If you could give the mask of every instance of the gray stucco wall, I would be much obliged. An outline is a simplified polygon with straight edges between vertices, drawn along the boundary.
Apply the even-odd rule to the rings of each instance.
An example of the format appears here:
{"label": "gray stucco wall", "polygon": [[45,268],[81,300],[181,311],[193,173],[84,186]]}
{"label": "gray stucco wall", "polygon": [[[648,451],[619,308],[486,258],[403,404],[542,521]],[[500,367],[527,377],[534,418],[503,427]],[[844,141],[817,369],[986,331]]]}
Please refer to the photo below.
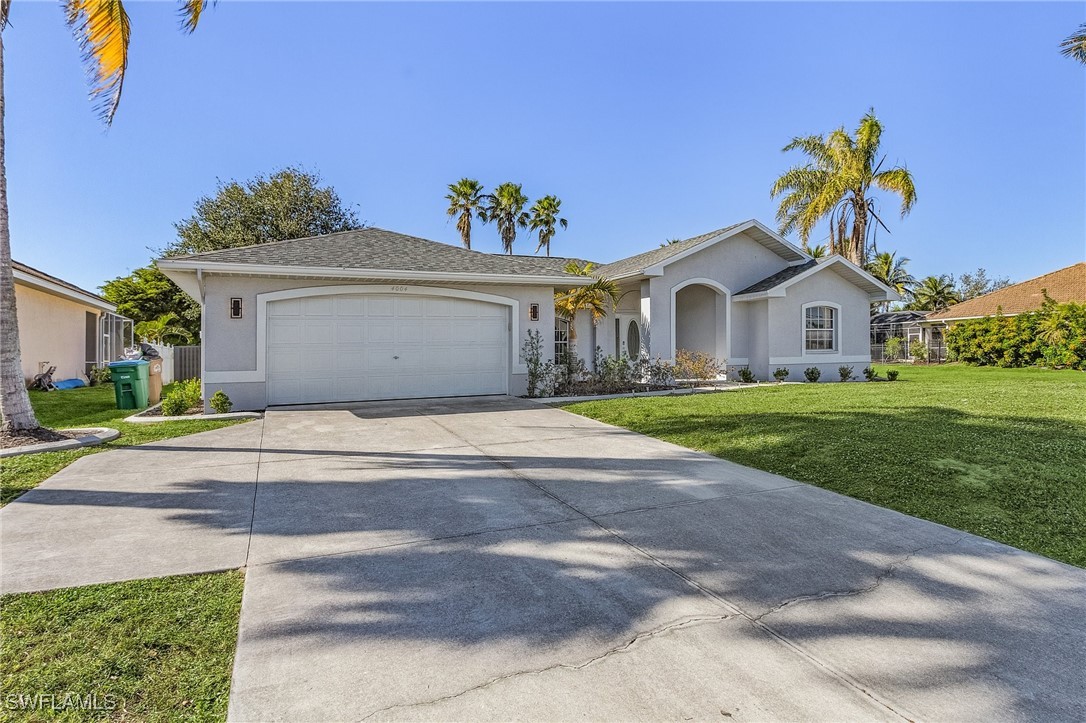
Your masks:
{"label": "gray stucco wall", "polygon": [[[300,279],[217,275],[205,274],[205,299],[202,340],[204,359],[204,373],[253,371],[257,369],[257,295],[266,292],[327,286],[392,287],[389,283],[378,284],[329,279]],[[509,367],[510,371],[510,394],[524,394],[526,390],[526,375],[518,372],[521,347],[531,329],[538,330],[542,337],[545,357],[553,356],[553,338],[554,320],[553,287],[474,284],[424,284],[410,282],[396,285],[406,289],[397,293],[425,295],[427,287],[452,288],[516,299],[519,303],[519,338],[511,340]],[[230,396],[236,410],[264,409],[266,397],[264,382],[222,382],[205,380],[205,399],[220,388]],[[243,301],[243,318],[229,319],[229,299],[239,296]],[[540,319],[534,322],[529,320],[530,303],[539,303]]]}

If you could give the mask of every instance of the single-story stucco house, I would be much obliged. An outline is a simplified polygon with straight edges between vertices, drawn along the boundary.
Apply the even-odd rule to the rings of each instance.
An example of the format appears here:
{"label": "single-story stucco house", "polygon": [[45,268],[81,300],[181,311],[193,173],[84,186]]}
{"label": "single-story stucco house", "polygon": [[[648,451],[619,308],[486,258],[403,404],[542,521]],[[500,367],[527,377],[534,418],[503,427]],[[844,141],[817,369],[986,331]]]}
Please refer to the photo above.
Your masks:
{"label": "single-story stucco house", "polygon": [[54,380],[75,378],[84,379],[91,368],[122,356],[125,342],[131,343],[132,321],[118,314],[115,306],[96,294],[22,263],[12,261],[23,377],[28,381],[51,366],[55,366]]}
{"label": "single-story stucco house", "polygon": [[[530,329],[539,331],[559,349],[571,342],[566,323],[554,316],[554,294],[592,281],[564,271],[565,258],[487,254],[375,228],[361,230],[162,259],[158,268],[202,304],[203,378],[207,392],[222,388],[240,409],[260,409],[270,405],[419,397],[525,393],[527,370],[520,351]],[[762,224],[751,220],[598,267],[597,273],[620,283],[622,295],[617,310],[596,327],[585,314],[578,317],[574,352],[590,361],[597,344],[605,354],[645,355],[670,360],[678,349],[700,350],[727,361],[728,367],[747,366],[762,380],[779,367],[787,367],[798,380],[806,367],[819,366],[825,378],[836,378],[838,365],[868,365],[870,304],[899,298],[894,291],[839,255],[816,260]]]}
{"label": "single-story stucco house", "polygon": [[996,315],[1011,316],[1040,309],[1046,295],[1058,303],[1086,303],[1086,262],[1079,263],[967,300],[926,316],[920,324],[923,329],[925,343],[942,343],[945,329],[959,321]]}

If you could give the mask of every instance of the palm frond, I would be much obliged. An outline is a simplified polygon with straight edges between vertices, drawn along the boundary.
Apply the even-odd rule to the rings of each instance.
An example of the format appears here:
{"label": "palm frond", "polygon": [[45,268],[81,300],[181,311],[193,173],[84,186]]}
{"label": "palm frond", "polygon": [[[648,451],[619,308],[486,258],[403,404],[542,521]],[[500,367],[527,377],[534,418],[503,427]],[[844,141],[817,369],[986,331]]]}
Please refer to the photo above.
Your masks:
{"label": "palm frond", "polygon": [[900,166],[879,172],[873,179],[874,185],[884,191],[895,193],[901,197],[901,217],[905,216],[911,211],[917,200],[917,195],[913,178],[908,169]]}
{"label": "palm frond", "polygon": [[180,0],[180,9],[181,27],[184,32],[191,33],[196,29],[202,14],[207,5],[207,0]]}
{"label": "palm frond", "polygon": [[1081,63],[1086,64],[1086,24],[1081,24],[1077,31],[1061,42],[1060,46],[1062,55],[1074,59]]}
{"label": "palm frond", "polygon": [[67,22],[80,46],[92,88],[91,97],[96,101],[100,116],[107,125],[112,122],[120,102],[128,61],[128,52],[130,40],[130,22],[121,0],[67,0],[66,7]]}

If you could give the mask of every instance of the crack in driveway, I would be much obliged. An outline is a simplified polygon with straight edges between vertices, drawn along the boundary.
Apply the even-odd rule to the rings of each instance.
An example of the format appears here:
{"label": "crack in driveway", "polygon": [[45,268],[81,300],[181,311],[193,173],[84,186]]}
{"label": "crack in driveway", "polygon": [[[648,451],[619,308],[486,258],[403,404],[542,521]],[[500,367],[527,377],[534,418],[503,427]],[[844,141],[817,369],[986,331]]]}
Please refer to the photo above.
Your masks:
{"label": "crack in driveway", "polygon": [[578,671],[606,660],[615,655],[629,651],[643,641],[662,636],[674,631],[705,624],[714,624],[735,618],[734,613],[714,616],[688,616],[647,631],[638,633],[622,644],[609,649],[580,663],[557,663],[546,667],[515,672],[495,677],[455,693],[415,702],[396,704],[377,709],[360,719],[367,720],[382,713],[443,703],[515,678],[531,675],[537,675],[560,669]]}

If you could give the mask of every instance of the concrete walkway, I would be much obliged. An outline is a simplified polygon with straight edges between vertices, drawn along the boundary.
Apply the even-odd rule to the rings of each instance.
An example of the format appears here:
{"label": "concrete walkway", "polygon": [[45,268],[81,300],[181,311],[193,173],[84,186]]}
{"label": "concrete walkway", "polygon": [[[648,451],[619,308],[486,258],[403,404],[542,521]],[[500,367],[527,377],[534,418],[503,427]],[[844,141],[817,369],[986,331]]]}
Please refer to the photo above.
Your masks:
{"label": "concrete walkway", "polygon": [[490,398],[271,411],[262,422],[84,458],[0,512],[3,534],[2,589],[8,592],[248,565],[230,714],[232,720],[547,719],[1083,720],[1086,712],[1086,571],[530,402]]}

